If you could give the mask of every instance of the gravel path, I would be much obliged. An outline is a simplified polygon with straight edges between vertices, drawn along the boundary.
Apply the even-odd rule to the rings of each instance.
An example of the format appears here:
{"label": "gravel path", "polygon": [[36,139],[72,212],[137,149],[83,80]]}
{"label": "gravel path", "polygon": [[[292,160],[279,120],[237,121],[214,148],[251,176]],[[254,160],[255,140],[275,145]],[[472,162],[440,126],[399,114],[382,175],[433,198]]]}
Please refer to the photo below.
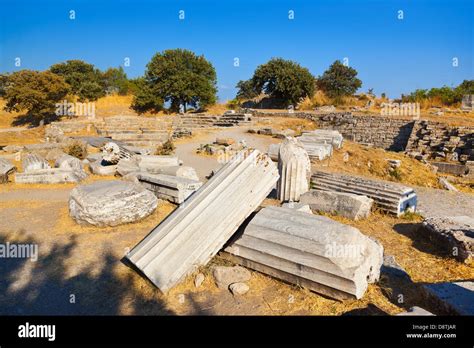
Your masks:
{"label": "gravel path", "polygon": [[474,217],[474,195],[460,192],[452,192],[444,190],[418,187],[415,190],[418,197],[418,211],[425,217],[434,217],[457,216],[464,215]]}

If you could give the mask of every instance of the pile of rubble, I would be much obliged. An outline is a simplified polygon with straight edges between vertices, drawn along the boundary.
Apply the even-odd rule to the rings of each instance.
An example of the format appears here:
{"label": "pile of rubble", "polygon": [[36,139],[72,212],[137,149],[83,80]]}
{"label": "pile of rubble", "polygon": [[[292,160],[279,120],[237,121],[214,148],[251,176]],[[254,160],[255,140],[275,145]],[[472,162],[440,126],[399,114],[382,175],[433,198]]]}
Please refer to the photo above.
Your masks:
{"label": "pile of rubble", "polygon": [[244,139],[237,142],[231,138],[216,138],[216,141],[211,144],[201,144],[196,151],[196,153],[201,154],[213,155],[220,154],[224,154],[243,150],[248,147]]}
{"label": "pile of rubble", "polygon": [[[308,154],[311,161],[320,161],[331,156],[334,148],[339,150],[342,146],[343,142],[343,136],[337,131],[319,129],[308,132],[303,132],[302,135],[296,138],[301,143]],[[280,144],[273,144],[269,146],[268,154],[273,160],[277,161],[278,157]]]}

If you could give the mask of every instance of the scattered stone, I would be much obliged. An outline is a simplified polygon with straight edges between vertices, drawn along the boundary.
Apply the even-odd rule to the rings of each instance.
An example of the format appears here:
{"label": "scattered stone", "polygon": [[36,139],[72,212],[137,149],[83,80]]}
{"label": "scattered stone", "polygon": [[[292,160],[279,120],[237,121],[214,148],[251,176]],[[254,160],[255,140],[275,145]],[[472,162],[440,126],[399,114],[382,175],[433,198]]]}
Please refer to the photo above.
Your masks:
{"label": "scattered stone", "polygon": [[105,176],[112,176],[116,174],[117,170],[117,165],[105,164],[108,163],[102,160],[99,160],[89,163],[89,166],[93,174]]}
{"label": "scattered stone", "polygon": [[436,302],[443,314],[453,315],[474,315],[474,281],[460,281],[458,282],[450,282],[430,284],[423,285],[424,295],[428,298]]}
{"label": "scattered stone", "polygon": [[420,307],[414,306],[415,307],[411,307],[407,312],[403,312],[396,315],[398,316],[434,316],[434,314]]}
{"label": "scattered stone", "polygon": [[343,137],[341,133],[335,130],[316,129],[318,130],[303,132],[303,134],[297,139],[305,145],[305,143],[320,144],[331,144],[334,148],[338,149],[342,148],[343,142]]}
{"label": "scattered stone", "polygon": [[231,284],[245,282],[251,279],[251,273],[247,269],[240,266],[226,267],[228,266],[213,266],[212,269],[212,273],[218,288],[227,290]]}
{"label": "scattered stone", "polygon": [[196,192],[182,205],[176,209],[127,255],[128,259],[150,279],[161,291],[165,292],[198,267],[207,263],[224,245],[232,236],[249,215],[258,207],[272,190],[278,179],[278,172],[276,166],[268,157],[256,150],[252,150],[239,153],[235,156],[234,160],[224,164],[206,184]]}
{"label": "scattered stone", "polygon": [[289,202],[287,203],[283,203],[282,206],[286,208],[295,209],[296,211],[305,212],[311,214],[313,214],[309,205],[308,204],[293,202]]}
{"label": "scattered stone", "polygon": [[9,161],[5,159],[0,158],[0,183],[7,183],[9,175],[15,172],[17,168]]}
{"label": "scattered stone", "polygon": [[153,170],[155,174],[164,174],[168,175],[175,176],[192,180],[199,181],[199,178],[195,169],[191,167],[187,166],[167,166],[165,167],[158,167]]}
{"label": "scattered stone", "polygon": [[327,106],[323,106],[317,107],[316,106],[315,111],[320,112],[327,113],[331,113],[336,111],[336,107],[332,105],[325,105]]}
{"label": "scattered stone", "polygon": [[48,161],[52,161],[56,162],[58,159],[64,155],[65,155],[65,153],[62,149],[58,148],[56,148],[51,150],[47,153],[47,154],[45,158]]}
{"label": "scattered stone", "polygon": [[75,219],[79,224],[89,224],[97,226],[114,226],[140,220],[151,214],[157,207],[158,200],[153,194],[138,184],[122,181],[100,181],[91,184],[79,186],[73,189],[70,194],[69,203],[69,210],[71,217]]}
{"label": "scattered stone", "polygon": [[88,154],[88,156],[86,158],[88,161],[90,163],[98,161],[102,161],[102,154],[100,153],[90,153],[92,154]]}
{"label": "scattered stone", "polygon": [[14,177],[16,183],[36,183],[45,184],[68,183],[77,183],[81,181],[84,177],[79,173],[72,171],[68,169],[56,168],[50,168],[48,169],[38,169],[33,171],[21,173],[16,173]]}
{"label": "scattered stone", "polygon": [[140,157],[139,164],[140,170],[145,171],[151,173],[155,173],[159,171],[161,167],[178,166],[181,164],[178,158],[174,156],[162,155],[142,155]]}
{"label": "scattered stone", "polygon": [[315,171],[311,178],[311,183],[312,187],[320,191],[341,192],[364,195],[374,200],[374,203],[381,209],[385,211],[399,216],[408,211],[416,211],[417,197],[413,188],[390,182],[380,180],[370,179],[363,177],[352,175],[325,172],[321,171]]}
{"label": "scattered stone", "polygon": [[458,260],[469,264],[474,262],[474,218],[467,216],[455,216],[451,217],[438,217],[428,218],[423,221],[423,225],[421,232],[428,234],[431,239],[451,255]]}
{"label": "scattered stone", "polygon": [[257,131],[258,134],[265,135],[273,135],[274,133],[273,129],[271,128],[262,128]]}
{"label": "scattered stone", "polygon": [[234,296],[237,295],[243,295],[248,292],[250,288],[249,287],[246,283],[238,282],[236,283],[234,283],[229,286],[229,290],[231,291]]}
{"label": "scattered stone", "polygon": [[103,160],[111,164],[116,164],[122,159],[128,159],[134,157],[135,155],[134,153],[128,150],[124,147],[116,143],[112,142],[107,142],[102,148],[102,150]]}
{"label": "scattered stone", "polygon": [[173,203],[181,204],[197,190],[202,186],[202,182],[185,178],[163,174],[151,174],[141,172],[137,174],[137,178],[143,186],[155,194],[158,198],[167,200]]}
{"label": "scattered stone", "polygon": [[366,218],[370,215],[371,210],[374,200],[362,195],[358,195],[349,193],[311,190],[300,197],[300,203],[309,204],[312,211],[317,211],[331,213],[355,220]]}
{"label": "scattered stone", "polygon": [[377,242],[367,237],[354,227],[337,222],[327,217],[313,215],[282,207],[269,206],[262,209],[254,216],[244,229],[243,233],[228,246],[222,256],[236,263],[290,283],[299,285],[326,296],[340,300],[354,298],[360,299],[364,294],[369,283],[378,281],[383,260],[383,247]]}
{"label": "scattered stone", "polygon": [[205,279],[205,278],[204,274],[200,273],[198,273],[195,278],[194,283],[195,287],[198,288],[201,286]]}
{"label": "scattered stone", "polygon": [[79,159],[69,155],[65,154],[55,161],[55,168],[59,168],[73,171],[77,177],[81,180],[85,179],[87,176],[87,174],[84,169],[82,163]]}
{"label": "scattered stone", "polygon": [[442,187],[447,190],[450,191],[457,192],[458,190],[455,186],[450,183],[447,178],[441,177],[439,177],[438,180]]}
{"label": "scattered stone", "polygon": [[309,179],[311,171],[311,164],[307,153],[302,144],[298,142],[295,138],[289,137],[282,142],[279,151],[279,155],[278,168],[280,177],[277,183],[277,196],[279,200],[283,202],[288,201],[299,201],[301,195],[309,190]]}
{"label": "scattered stone", "polygon": [[276,131],[276,132],[273,136],[276,138],[284,139],[287,137],[293,137],[297,134],[296,133],[294,130],[290,129],[284,129],[286,130]]}
{"label": "scattered stone", "polygon": [[139,172],[140,170],[137,158],[134,157],[129,159],[125,158],[120,160],[117,165],[117,173],[121,175],[122,176],[135,172]]}
{"label": "scattered stone", "polygon": [[220,145],[229,146],[235,143],[235,140],[231,138],[217,138],[215,142],[216,144]]}
{"label": "scattered stone", "polygon": [[49,164],[44,158],[39,155],[34,153],[31,153],[24,156],[22,163],[23,170],[25,173],[32,172],[37,171],[35,170],[49,169],[51,168]]}
{"label": "scattered stone", "polygon": [[388,163],[391,166],[389,167],[395,168],[399,168],[401,165],[401,160],[391,159],[387,159]]}

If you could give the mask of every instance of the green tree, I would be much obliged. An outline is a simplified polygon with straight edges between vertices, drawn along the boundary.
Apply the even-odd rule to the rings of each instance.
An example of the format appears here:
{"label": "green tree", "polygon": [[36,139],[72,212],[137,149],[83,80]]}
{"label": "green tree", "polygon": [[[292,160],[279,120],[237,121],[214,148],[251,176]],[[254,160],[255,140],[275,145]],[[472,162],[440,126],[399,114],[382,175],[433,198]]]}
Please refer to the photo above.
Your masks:
{"label": "green tree", "polygon": [[262,92],[279,101],[285,105],[296,104],[303,98],[313,95],[315,90],[315,79],[308,69],[301,66],[298,63],[280,58],[272,58],[270,61],[257,67],[251,80],[247,81],[241,81],[237,86],[239,89],[237,96],[248,96],[252,97],[258,95]]}
{"label": "green tree", "polygon": [[56,108],[56,103],[63,101],[69,91],[69,87],[62,77],[48,71],[41,72],[29,70],[23,70],[15,72],[8,76],[8,83],[5,89],[5,93],[4,98],[6,102],[4,109],[9,112],[16,111],[27,111],[27,113],[38,118],[45,118],[53,114]]}
{"label": "green tree", "polygon": [[66,82],[70,85],[72,93],[78,96],[80,101],[84,101],[86,100],[93,101],[105,95],[105,91],[103,87],[102,76],[101,72],[92,65],[80,60],[69,60],[64,63],[55,64],[50,67],[50,71],[63,77]]}
{"label": "green tree", "polygon": [[474,80],[464,80],[462,83],[455,88],[456,93],[462,98],[463,94],[464,95],[474,94]]}
{"label": "green tree", "polygon": [[198,56],[189,50],[179,49],[171,49],[154,55],[150,62],[148,63],[144,78],[145,84],[137,84],[145,90],[138,91],[133,103],[131,107],[138,111],[143,112],[143,108],[148,106],[152,109],[159,109],[163,107],[157,104],[160,100],[170,104],[170,108],[173,112],[179,110],[179,106],[183,104],[185,111],[189,105],[195,108],[202,108],[216,103],[216,94],[217,90],[216,85],[217,80],[215,70],[211,63],[206,60],[203,56]]}
{"label": "green tree", "polygon": [[164,100],[158,95],[146,80],[143,77],[132,80],[132,89],[134,96],[133,102],[131,107],[139,114],[145,113],[146,111],[150,111],[156,113],[163,109]]}
{"label": "green tree", "polygon": [[126,95],[129,90],[129,81],[123,67],[117,68],[110,68],[103,72],[102,77],[103,84],[104,90],[108,93],[117,93],[120,95]]}
{"label": "green tree", "polygon": [[258,96],[259,93],[254,89],[253,80],[251,79],[249,80],[242,80],[237,83],[236,88],[238,88],[238,93],[237,91],[236,99],[239,100],[252,99]]}
{"label": "green tree", "polygon": [[318,88],[324,91],[327,96],[334,98],[340,98],[340,97],[353,95],[362,85],[361,80],[357,78],[357,71],[353,68],[344,65],[337,59],[323,74],[322,76],[317,79],[317,84]]}

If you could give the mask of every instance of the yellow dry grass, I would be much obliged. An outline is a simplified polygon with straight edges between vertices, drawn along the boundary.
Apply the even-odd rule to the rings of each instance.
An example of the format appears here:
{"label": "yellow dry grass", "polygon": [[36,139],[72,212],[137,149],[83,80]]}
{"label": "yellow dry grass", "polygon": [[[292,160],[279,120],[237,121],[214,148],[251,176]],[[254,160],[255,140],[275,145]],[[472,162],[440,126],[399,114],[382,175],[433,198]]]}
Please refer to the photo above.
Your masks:
{"label": "yellow dry grass", "polygon": [[[315,168],[338,172],[360,175],[412,185],[437,188],[440,187],[438,182],[437,175],[422,163],[401,153],[391,152],[381,149],[368,147],[355,143],[349,141],[345,141],[342,149],[335,150],[332,157],[314,165]],[[399,169],[399,181],[396,176],[390,174],[389,167],[387,159],[392,159],[401,160],[401,166]],[[343,158],[345,153],[349,154],[348,161],[344,162]]]}
{"label": "yellow dry grass", "polygon": [[39,127],[31,129],[20,131],[4,132],[0,132],[0,146],[13,145],[23,145],[37,143],[42,142],[44,138],[44,127]]}

